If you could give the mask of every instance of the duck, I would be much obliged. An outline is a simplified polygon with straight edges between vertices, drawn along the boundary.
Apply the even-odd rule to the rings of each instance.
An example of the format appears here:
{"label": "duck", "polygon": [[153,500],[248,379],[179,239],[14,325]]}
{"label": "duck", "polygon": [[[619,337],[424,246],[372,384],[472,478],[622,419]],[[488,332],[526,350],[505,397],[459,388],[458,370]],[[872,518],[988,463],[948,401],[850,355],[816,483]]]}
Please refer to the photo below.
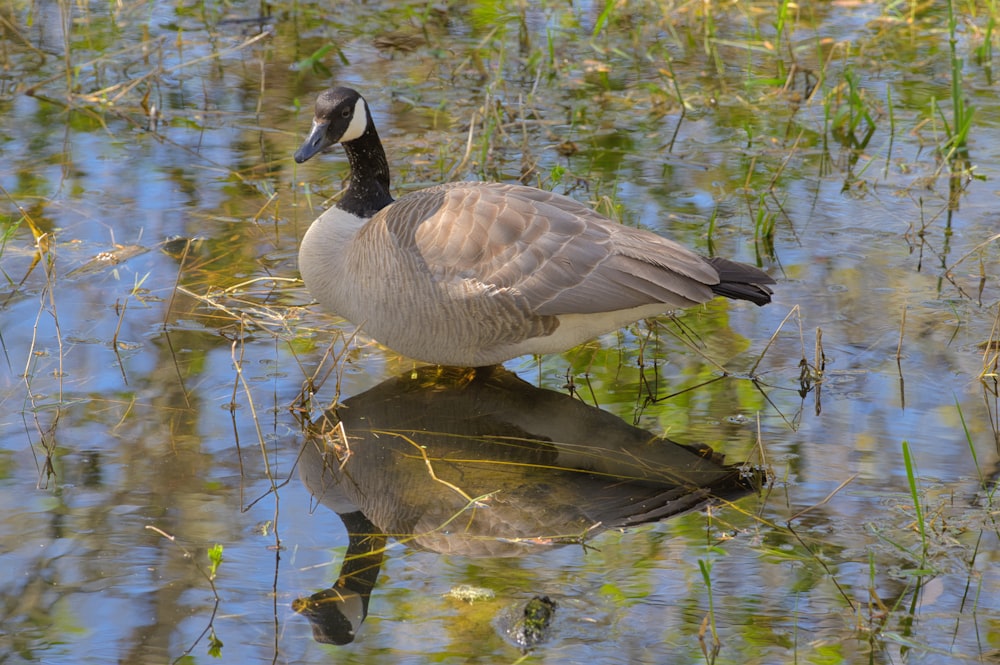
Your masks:
{"label": "duck", "polygon": [[428,364],[474,368],[497,365],[520,356],[560,353],[634,322],[706,302],[718,296],[765,305],[771,301],[773,278],[757,267],[719,257],[705,257],[662,235],[614,222],[572,197],[524,185],[493,182],[448,182],[413,191],[395,200],[391,193],[389,164],[367,101],[353,88],[336,86],[317,95],[311,131],[293,156],[298,165],[340,143],[346,155],[351,172],[344,196],[312,222],[301,240],[298,257],[300,274],[309,293],[324,308],[358,326],[365,335],[405,357]]}

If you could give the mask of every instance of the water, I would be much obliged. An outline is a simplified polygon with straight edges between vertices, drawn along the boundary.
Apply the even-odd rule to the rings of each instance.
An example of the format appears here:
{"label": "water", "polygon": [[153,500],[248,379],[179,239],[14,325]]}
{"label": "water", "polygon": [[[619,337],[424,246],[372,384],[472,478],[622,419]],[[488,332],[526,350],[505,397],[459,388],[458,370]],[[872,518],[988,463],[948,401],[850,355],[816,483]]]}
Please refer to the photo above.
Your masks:
{"label": "water", "polygon": [[[996,653],[997,532],[981,484],[997,477],[997,407],[989,341],[997,339],[996,131],[990,70],[974,60],[980,32],[961,33],[964,85],[977,111],[969,145],[976,176],[954,191],[935,149],[945,134],[931,97],[950,115],[946,21],[935,6],[911,25],[885,5],[804,8],[778,36],[771,10],[717,9],[711,24],[690,6],[629,5],[592,38],[604,7],[548,5],[525,12],[523,29],[504,18],[518,7],[484,2],[444,13],[421,4],[368,4],[332,15],[321,4],[270,5],[270,19],[256,23],[256,5],[7,4],[0,84],[3,210],[0,406],[0,548],[7,573],[0,585],[0,651],[7,662],[158,662],[209,659],[213,633],[222,662],[515,662],[523,653],[503,635],[502,618],[540,594],[557,602],[551,633],[527,658],[547,662],[705,662],[713,619],[721,643],[716,662],[944,662]],[[726,506],[594,536],[587,546],[539,547],[517,557],[478,557],[408,548],[406,533],[389,539],[364,623],[348,646],[320,645],[292,602],[334,585],[350,540],[340,517],[309,494],[295,468],[305,441],[295,400],[330,348],[339,355],[355,327],[316,309],[296,278],[296,242],[346,174],[341,150],[297,168],[290,158],[308,126],[313,96],[332,81],[361,88],[372,105],[400,193],[442,180],[461,160],[474,110],[473,148],[458,177],[527,181],[576,196],[628,223],[654,229],[698,249],[761,264],[780,281],[768,308],[720,302],[635,326],[559,356],[510,360],[506,367],[534,387],[566,394],[569,379],[584,401],[644,430],[770,469],[774,486]],[[314,420],[336,395],[345,401],[413,371],[413,363],[362,338],[352,339],[307,412]],[[844,109],[846,68],[856,75],[876,129],[863,151],[844,150],[824,123]],[[912,456],[928,544],[923,562],[903,444]],[[809,101],[801,73],[783,90],[790,54],[825,80]],[[378,49],[371,40],[394,30],[425,40],[412,51]],[[489,589],[495,598],[471,604],[446,595],[461,583]],[[816,332],[821,329],[825,371],[802,385],[800,360],[816,365]],[[755,220],[774,217],[773,251],[753,235]],[[30,217],[47,252],[36,267]],[[688,109],[682,120],[669,72],[672,68]],[[224,548],[213,580],[207,550]],[[554,148],[568,140],[578,149],[568,157]],[[315,67],[306,59],[333,42]]]}

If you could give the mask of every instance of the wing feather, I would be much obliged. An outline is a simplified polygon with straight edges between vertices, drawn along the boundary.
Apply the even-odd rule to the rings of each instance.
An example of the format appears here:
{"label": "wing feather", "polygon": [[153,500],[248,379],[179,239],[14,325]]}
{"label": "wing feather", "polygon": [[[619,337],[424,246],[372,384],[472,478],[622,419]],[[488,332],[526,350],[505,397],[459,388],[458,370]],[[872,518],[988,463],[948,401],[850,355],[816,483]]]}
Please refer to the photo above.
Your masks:
{"label": "wing feather", "polygon": [[556,315],[612,311],[663,302],[666,309],[704,302],[713,297],[712,287],[720,282],[719,273],[708,261],[680,245],[650,232],[624,227],[600,215],[583,204],[568,197],[527,187],[492,183],[452,183],[422,190],[403,197],[376,217],[392,209],[392,216],[384,215],[385,224],[403,250],[414,251],[435,280],[446,285],[458,283],[468,292],[512,292],[525,299],[534,315]]}

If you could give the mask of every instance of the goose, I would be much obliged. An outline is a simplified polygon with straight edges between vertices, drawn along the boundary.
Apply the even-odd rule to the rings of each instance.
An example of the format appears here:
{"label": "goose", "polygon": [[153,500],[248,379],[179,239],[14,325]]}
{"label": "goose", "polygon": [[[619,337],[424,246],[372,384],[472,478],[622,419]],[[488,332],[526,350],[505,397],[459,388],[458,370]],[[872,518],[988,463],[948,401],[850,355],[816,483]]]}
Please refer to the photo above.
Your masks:
{"label": "goose", "polygon": [[299,477],[317,500],[342,515],[360,510],[381,533],[392,534],[412,549],[477,557],[517,557],[540,549],[584,542],[607,530],[628,528],[668,518],[718,499],[736,500],[763,481],[738,465],[722,464],[722,456],[705,444],[686,445],[654,434],[568,394],[533,386],[502,366],[477,371],[470,380],[466,368],[424,366],[392,378],[346,400],[307,428],[307,440],[299,459]]}
{"label": "goose", "polygon": [[523,185],[485,182],[451,182],[413,191],[396,200],[391,196],[389,165],[367,102],[355,89],[334,86],[318,95],[310,133],[293,158],[300,164],[340,142],[350,165],[349,185],[341,199],[312,222],[299,245],[299,269],[308,292],[325,308],[360,327],[363,333],[399,354],[429,364],[466,367],[492,366],[523,355],[559,353],[636,321],[722,296],[763,305],[771,301],[773,278],[756,267],[717,257],[705,257],[655,233],[618,224],[571,197]]}

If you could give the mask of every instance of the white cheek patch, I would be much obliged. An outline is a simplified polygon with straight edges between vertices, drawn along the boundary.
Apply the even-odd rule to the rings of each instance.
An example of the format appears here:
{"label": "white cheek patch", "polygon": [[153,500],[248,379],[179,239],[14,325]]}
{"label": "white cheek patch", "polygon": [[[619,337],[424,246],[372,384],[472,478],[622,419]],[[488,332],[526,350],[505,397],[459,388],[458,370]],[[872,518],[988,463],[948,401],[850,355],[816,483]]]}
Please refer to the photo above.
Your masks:
{"label": "white cheek patch", "polygon": [[351,123],[341,138],[340,142],[348,142],[359,138],[363,135],[367,128],[367,106],[365,100],[359,97],[355,106]]}

